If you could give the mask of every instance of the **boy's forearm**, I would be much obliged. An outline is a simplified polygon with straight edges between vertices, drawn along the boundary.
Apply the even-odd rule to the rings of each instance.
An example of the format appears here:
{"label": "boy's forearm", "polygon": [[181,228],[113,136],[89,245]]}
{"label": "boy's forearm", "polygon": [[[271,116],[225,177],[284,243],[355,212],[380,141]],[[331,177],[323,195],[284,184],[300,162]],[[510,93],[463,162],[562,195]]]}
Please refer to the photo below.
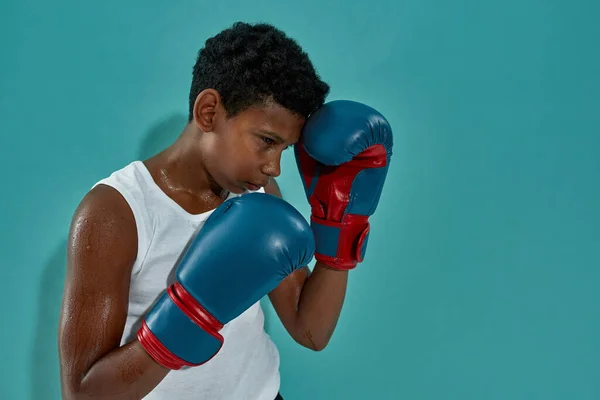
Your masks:
{"label": "boy's forearm", "polygon": [[312,272],[305,282],[299,299],[296,323],[302,334],[302,344],[314,350],[322,350],[328,343],[335,329],[344,301],[348,278],[348,271],[344,271],[333,269],[318,261]]}
{"label": "boy's forearm", "polygon": [[145,351],[138,341],[134,340],[104,356],[94,364],[75,387],[71,386],[69,389],[63,388],[63,395],[67,399],[91,398],[108,399],[119,399],[142,398],[155,388],[164,378],[170,370],[156,363]]}

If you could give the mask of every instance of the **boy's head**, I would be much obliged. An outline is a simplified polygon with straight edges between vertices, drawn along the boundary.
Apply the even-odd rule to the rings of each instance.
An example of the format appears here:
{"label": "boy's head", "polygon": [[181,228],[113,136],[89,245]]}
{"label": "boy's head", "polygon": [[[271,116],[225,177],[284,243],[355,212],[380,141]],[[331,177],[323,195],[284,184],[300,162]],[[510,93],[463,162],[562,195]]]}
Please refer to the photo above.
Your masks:
{"label": "boy's head", "polygon": [[193,72],[189,103],[189,121],[193,119],[194,105],[199,94],[206,89],[214,89],[219,92],[222,104],[226,111],[228,117],[232,117],[252,106],[274,102],[304,118],[308,117],[313,111],[322,105],[329,91],[329,86],[319,78],[308,56],[294,40],[286,36],[284,32],[268,24],[258,24],[254,25],[239,22],[206,41],[205,47],[200,50]]}
{"label": "boy's head", "polygon": [[323,104],[329,92],[329,86],[319,78],[308,56],[296,42],[278,29],[268,24],[249,24],[239,22],[209,39],[200,51],[194,69],[189,101],[189,121],[202,131],[201,150],[205,168],[213,181],[230,192],[241,193],[246,189],[257,190],[255,186],[264,186],[270,178],[279,175],[279,164],[282,151],[297,141],[305,121],[313,112]]}

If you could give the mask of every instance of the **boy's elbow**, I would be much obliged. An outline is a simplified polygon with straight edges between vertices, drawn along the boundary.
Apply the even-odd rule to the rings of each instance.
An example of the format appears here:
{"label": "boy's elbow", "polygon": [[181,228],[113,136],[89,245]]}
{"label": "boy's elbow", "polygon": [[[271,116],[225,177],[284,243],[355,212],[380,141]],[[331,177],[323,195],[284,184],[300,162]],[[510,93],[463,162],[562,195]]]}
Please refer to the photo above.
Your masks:
{"label": "boy's elbow", "polygon": [[304,347],[314,351],[319,352],[325,349],[329,341],[329,339],[322,338],[322,339],[315,338],[310,331],[307,331],[299,337],[295,338],[296,342]]}
{"label": "boy's elbow", "polygon": [[313,344],[313,345],[309,347],[309,349],[315,351],[315,352],[319,352],[325,349],[327,345],[327,343],[322,343],[324,344]]}

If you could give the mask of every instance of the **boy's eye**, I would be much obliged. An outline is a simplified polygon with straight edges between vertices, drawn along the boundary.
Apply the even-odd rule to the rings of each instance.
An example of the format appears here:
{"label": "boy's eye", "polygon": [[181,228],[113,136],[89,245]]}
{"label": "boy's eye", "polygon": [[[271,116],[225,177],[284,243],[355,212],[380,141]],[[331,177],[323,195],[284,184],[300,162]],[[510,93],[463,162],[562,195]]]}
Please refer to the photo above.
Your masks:
{"label": "boy's eye", "polygon": [[262,137],[263,141],[267,144],[269,145],[273,145],[275,144],[275,140],[271,139],[273,138],[266,137]]}

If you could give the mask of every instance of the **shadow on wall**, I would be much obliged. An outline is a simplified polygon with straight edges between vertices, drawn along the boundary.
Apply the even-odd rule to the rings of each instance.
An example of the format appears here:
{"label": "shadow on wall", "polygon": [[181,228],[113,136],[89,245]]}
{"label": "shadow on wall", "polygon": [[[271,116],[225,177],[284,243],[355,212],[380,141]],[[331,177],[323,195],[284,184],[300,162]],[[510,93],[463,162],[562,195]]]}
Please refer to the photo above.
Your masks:
{"label": "shadow on wall", "polygon": [[138,160],[144,160],[160,152],[172,144],[177,138],[184,128],[187,123],[187,117],[182,114],[174,114],[160,121],[148,130],[146,135],[140,144],[138,155]]}
{"label": "shadow on wall", "polygon": [[31,386],[31,399],[61,399],[58,353],[58,329],[61,303],[66,267],[66,237],[58,244],[44,268],[38,293],[38,315],[35,333],[33,351],[30,358]]}

